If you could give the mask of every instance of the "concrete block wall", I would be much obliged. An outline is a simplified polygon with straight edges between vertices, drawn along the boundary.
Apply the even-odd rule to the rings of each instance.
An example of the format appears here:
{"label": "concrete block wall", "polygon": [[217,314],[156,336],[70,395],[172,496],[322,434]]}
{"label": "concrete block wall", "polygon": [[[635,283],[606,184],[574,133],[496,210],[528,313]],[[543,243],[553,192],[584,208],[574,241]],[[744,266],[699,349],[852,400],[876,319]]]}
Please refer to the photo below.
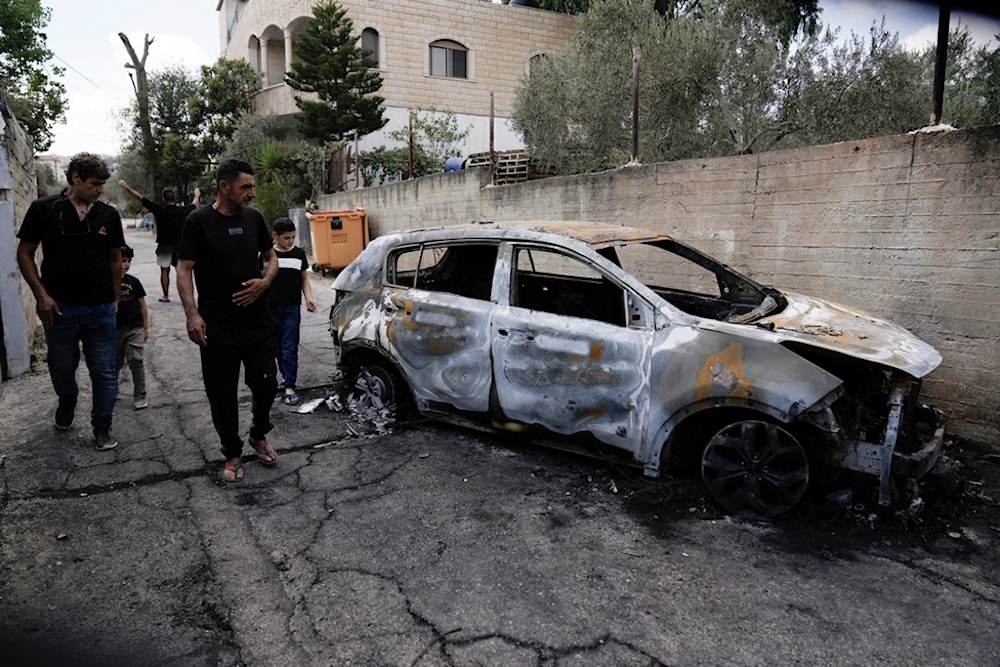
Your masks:
{"label": "concrete block wall", "polygon": [[945,359],[923,384],[926,400],[945,409],[951,421],[950,432],[1000,449],[1000,326],[996,323],[1000,301],[1000,125],[942,133],[901,135],[755,155],[691,160],[624,168],[603,173],[553,178],[497,187],[488,187],[486,169],[437,174],[412,181],[320,197],[321,209],[367,208],[373,236],[397,229],[485,220],[538,219],[608,220],[665,231],[766,283],[844,303],[888,317],[937,347]]}

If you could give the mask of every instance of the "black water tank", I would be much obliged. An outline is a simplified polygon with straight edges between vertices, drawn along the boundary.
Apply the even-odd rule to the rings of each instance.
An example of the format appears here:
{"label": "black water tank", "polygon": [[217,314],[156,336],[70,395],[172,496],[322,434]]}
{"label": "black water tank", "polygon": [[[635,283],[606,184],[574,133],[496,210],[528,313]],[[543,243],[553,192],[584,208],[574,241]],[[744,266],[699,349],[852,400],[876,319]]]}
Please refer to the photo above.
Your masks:
{"label": "black water tank", "polygon": [[509,3],[510,5],[537,8],[540,6],[538,0],[510,0]]}

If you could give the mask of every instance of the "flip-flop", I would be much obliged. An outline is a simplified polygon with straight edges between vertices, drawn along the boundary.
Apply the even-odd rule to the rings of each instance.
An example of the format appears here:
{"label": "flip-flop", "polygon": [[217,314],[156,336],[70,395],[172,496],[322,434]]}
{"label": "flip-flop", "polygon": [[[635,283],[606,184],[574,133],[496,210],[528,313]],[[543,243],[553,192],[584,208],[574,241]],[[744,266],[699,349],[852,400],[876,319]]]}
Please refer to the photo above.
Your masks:
{"label": "flip-flop", "polygon": [[277,457],[275,450],[266,439],[258,441],[251,437],[248,437],[248,442],[257,455],[261,464],[269,467],[275,465]]}
{"label": "flip-flop", "polygon": [[242,480],[244,476],[244,471],[241,463],[232,463],[227,461],[222,470],[222,479],[226,482],[237,482]]}
{"label": "flip-flop", "polygon": [[287,405],[293,405],[297,404],[300,400],[300,395],[294,392],[290,394],[285,393],[283,401]]}

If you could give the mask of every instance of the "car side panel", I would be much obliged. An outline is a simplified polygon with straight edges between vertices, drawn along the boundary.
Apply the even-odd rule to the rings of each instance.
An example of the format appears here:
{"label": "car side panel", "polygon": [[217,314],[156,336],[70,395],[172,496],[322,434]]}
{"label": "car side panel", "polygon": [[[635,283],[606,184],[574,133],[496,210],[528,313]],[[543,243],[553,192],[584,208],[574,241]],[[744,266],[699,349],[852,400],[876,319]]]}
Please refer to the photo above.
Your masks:
{"label": "car side panel", "polygon": [[648,331],[552,314],[524,308],[504,306],[495,308],[492,346],[495,369],[494,378],[500,407],[507,420],[530,425],[538,425],[558,434],[589,433],[602,442],[635,453],[642,444],[645,424],[648,353],[651,336]]}
{"label": "car side panel", "polygon": [[383,290],[383,313],[387,348],[406,376],[418,408],[425,411],[432,404],[445,404],[457,410],[484,413],[488,410],[491,375],[489,334],[491,313],[494,306],[491,302],[443,293],[386,286]]}

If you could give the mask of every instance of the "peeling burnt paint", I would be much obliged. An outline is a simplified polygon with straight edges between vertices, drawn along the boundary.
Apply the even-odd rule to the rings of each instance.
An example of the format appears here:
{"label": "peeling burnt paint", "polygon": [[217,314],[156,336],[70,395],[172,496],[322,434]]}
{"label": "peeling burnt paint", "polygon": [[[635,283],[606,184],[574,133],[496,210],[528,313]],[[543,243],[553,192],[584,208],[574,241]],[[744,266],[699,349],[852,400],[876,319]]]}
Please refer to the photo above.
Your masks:
{"label": "peeling burnt paint", "polygon": [[701,400],[713,396],[739,396],[750,401],[754,401],[754,392],[753,387],[746,378],[742,360],[743,346],[737,342],[730,342],[728,346],[718,353],[707,358],[704,365],[698,374],[697,383],[699,390],[697,398]]}

